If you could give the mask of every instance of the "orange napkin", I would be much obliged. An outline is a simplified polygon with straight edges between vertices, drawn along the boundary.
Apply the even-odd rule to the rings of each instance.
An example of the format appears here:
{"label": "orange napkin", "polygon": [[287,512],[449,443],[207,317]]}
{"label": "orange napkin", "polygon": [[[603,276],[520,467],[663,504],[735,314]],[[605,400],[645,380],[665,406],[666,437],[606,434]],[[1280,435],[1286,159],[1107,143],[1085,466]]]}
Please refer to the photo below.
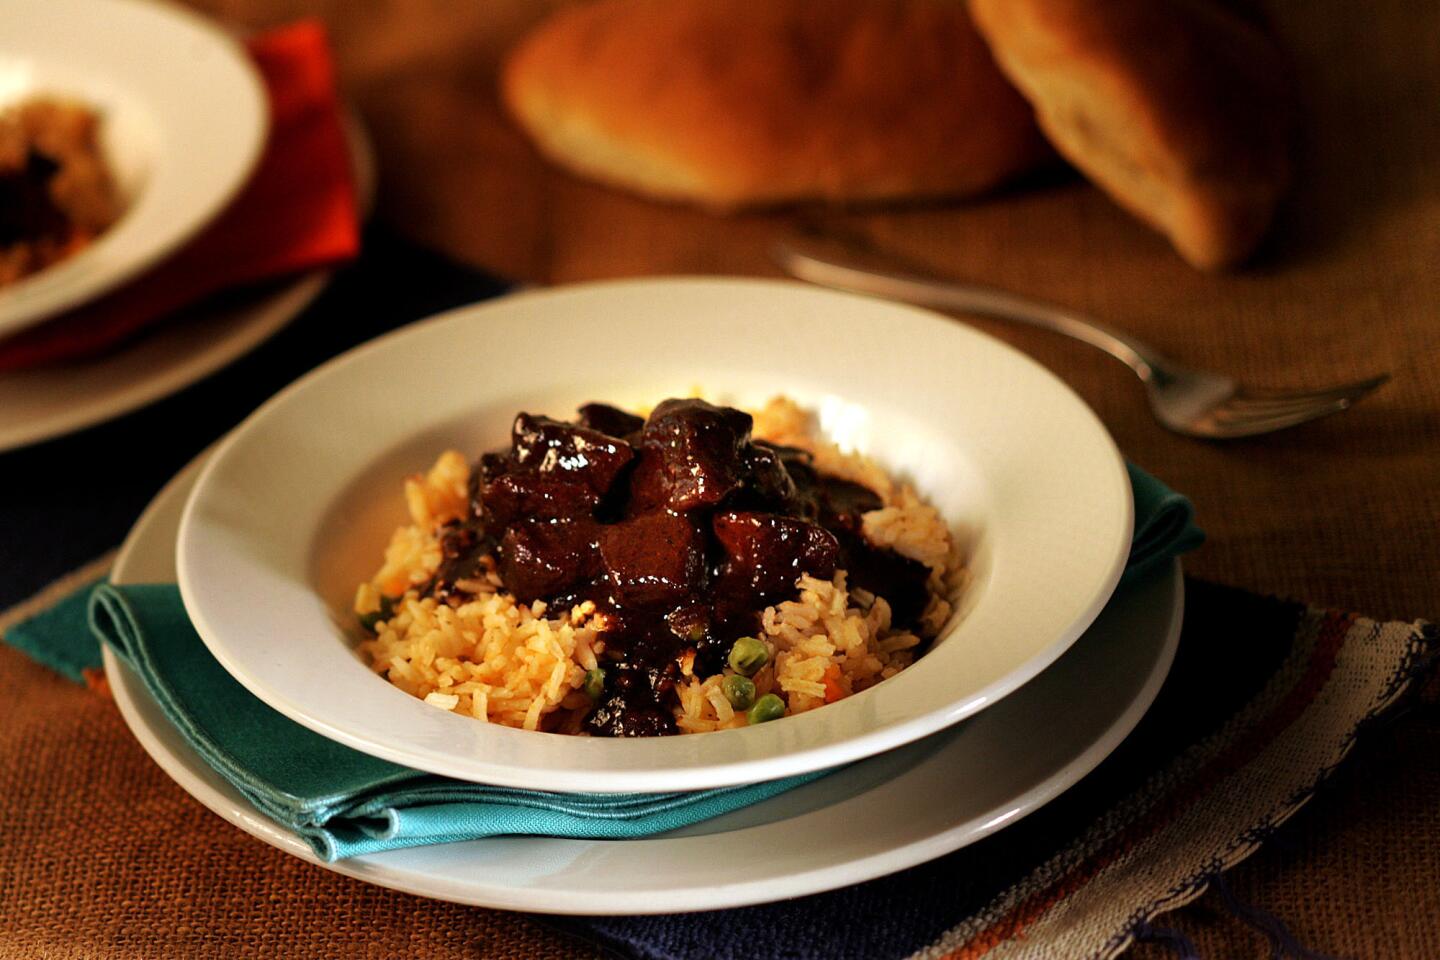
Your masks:
{"label": "orange napkin", "polygon": [[306,20],[252,37],[247,44],[268,89],[272,117],[268,143],[251,180],[225,212],[189,245],[140,278],[97,301],[0,341],[0,371],[85,358],[105,351],[184,307],[220,290],[341,262],[355,256],[359,247],[357,204],[348,148],[339,115],[332,62],[325,29],[318,21]]}

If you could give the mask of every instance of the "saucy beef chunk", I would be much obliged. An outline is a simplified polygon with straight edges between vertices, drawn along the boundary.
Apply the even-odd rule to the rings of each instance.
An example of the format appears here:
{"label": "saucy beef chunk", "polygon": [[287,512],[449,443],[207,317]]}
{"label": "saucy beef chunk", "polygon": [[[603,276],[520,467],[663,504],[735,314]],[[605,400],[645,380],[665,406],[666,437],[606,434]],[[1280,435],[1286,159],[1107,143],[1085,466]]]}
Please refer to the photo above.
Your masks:
{"label": "saucy beef chunk", "polygon": [[521,413],[515,420],[512,432],[512,471],[559,475],[584,484],[597,494],[603,496],[633,457],[634,452],[628,443],[598,431],[544,417]]}
{"label": "saucy beef chunk", "polygon": [[503,527],[520,519],[566,519],[592,516],[601,497],[588,486],[545,474],[506,473],[483,485],[480,501],[490,523]]}
{"label": "saucy beef chunk", "polygon": [[695,675],[708,676],[720,670],[734,640],[757,629],[761,608],[792,596],[801,573],[828,579],[839,567],[851,570],[851,583],[888,598],[897,624],[911,623],[925,607],[927,568],[863,538],[861,515],[882,505],[869,488],[820,474],[806,451],[750,440],[750,415],[694,399],[665,401],[645,420],[604,404],[581,406],[577,425],[523,413],[515,419],[511,449],[482,456],[471,477],[471,517],[446,528],[441,542],[444,559],[430,589],[438,597],[465,594],[456,584],[483,573],[481,558],[493,553],[501,582],[521,602],[544,600],[561,612],[587,600],[594,603],[604,647],[601,691],[586,722],[592,733],[613,736],[649,736],[676,732],[672,713],[682,664],[693,653]]}
{"label": "saucy beef chunk", "polygon": [[622,607],[672,609],[698,588],[704,573],[705,541],[703,532],[692,518],[663,509],[602,527],[599,544],[603,565],[609,576],[613,599]]}
{"label": "saucy beef chunk", "polygon": [[744,449],[743,458],[746,473],[742,487],[726,501],[727,508],[748,509],[779,513],[813,519],[815,512],[813,499],[803,494],[792,477],[778,449],[762,442],[755,442]]}
{"label": "saucy beef chunk", "polygon": [[641,430],[645,422],[643,418],[603,403],[588,403],[578,408],[580,426],[614,437],[627,440],[634,434]]}
{"label": "saucy beef chunk", "polygon": [[843,567],[847,570],[849,584],[885,598],[891,608],[891,625],[897,628],[907,628],[915,625],[929,601],[928,578],[931,569],[924,564],[904,556],[892,550],[874,546],[860,535],[843,532],[838,533],[844,553]]}
{"label": "saucy beef chunk", "polygon": [[659,510],[666,510],[670,492],[670,484],[659,453],[655,449],[642,446],[637,451],[629,479],[629,494],[626,515],[633,516]]}
{"label": "saucy beef chunk", "polygon": [[586,720],[587,726],[592,732],[614,737],[657,736],[676,733],[673,715],[663,703],[664,697],[652,688],[644,671],[632,668],[623,667],[616,670],[606,683],[606,693]]}
{"label": "saucy beef chunk", "polygon": [[[631,694],[624,688],[616,688],[598,703],[586,721],[588,729],[595,733],[613,737],[663,736],[677,732],[673,716],[658,698],[645,693],[640,695]],[[633,676],[631,671],[616,674],[611,683],[616,684]]]}
{"label": "saucy beef chunk", "polygon": [[840,544],[832,533],[813,523],[775,514],[738,511],[716,513],[712,521],[714,534],[725,554],[717,586],[727,599],[738,596],[750,606],[763,606],[773,599],[793,593],[797,578],[806,573],[821,578],[832,576],[840,561]]}
{"label": "saucy beef chunk", "polygon": [[677,731],[669,704],[673,703],[675,685],[681,679],[680,656],[684,653],[661,621],[625,634],[604,652],[607,676],[605,692],[586,721],[590,731],[610,736],[648,736],[669,734]]}
{"label": "saucy beef chunk", "polygon": [[842,559],[840,566],[847,570],[849,584],[885,598],[890,605],[892,626],[902,628],[913,626],[923,612],[929,598],[928,585],[929,567],[892,550],[874,546],[862,535],[862,514],[882,508],[883,500],[873,491],[862,485],[832,477],[818,477],[813,491],[819,508],[820,523],[835,534],[841,545]]}
{"label": "saucy beef chunk", "polygon": [[831,477],[817,478],[812,492],[819,508],[820,523],[833,530],[838,529],[860,535],[863,514],[881,508],[883,503],[880,497],[870,489],[859,484]]}
{"label": "saucy beef chunk", "polygon": [[639,465],[659,474],[659,478],[649,478],[646,492],[663,494],[663,505],[679,513],[714,506],[739,487],[745,478],[742,450],[748,443],[752,417],[735,409],[717,407],[698,399],[670,399],[657,406],[641,431],[640,445],[652,456],[650,465]]}
{"label": "saucy beef chunk", "polygon": [[508,527],[500,539],[497,552],[502,583],[521,601],[525,603],[555,595],[597,575],[600,571],[597,543],[598,525],[586,519],[522,520]]}

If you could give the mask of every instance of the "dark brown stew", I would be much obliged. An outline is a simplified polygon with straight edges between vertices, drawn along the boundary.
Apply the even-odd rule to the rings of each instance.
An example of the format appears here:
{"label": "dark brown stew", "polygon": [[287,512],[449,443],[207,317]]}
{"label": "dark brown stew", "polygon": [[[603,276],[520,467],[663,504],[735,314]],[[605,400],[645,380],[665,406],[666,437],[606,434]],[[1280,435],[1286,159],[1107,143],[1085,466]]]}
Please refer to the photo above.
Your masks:
{"label": "dark brown stew", "polygon": [[738,637],[756,634],[764,607],[795,596],[800,574],[829,579],[837,569],[847,569],[850,583],[887,599],[895,626],[914,625],[927,602],[927,566],[865,540],[860,515],[882,505],[873,490],[816,471],[808,452],[752,439],[749,414],[693,399],[670,399],[656,407],[647,421],[605,404],[586,404],[574,423],[521,413],[514,422],[510,449],[484,454],[472,472],[469,516],[448,526],[442,536],[444,560],[425,592],[438,598],[466,598],[465,582],[482,575],[482,556],[493,556],[504,587],[524,603],[540,599],[561,610],[589,600],[603,616],[605,681],[586,725],[592,733],[613,736],[649,736],[676,733],[673,717],[681,660],[693,650],[695,675],[706,677],[722,671],[726,653]]}

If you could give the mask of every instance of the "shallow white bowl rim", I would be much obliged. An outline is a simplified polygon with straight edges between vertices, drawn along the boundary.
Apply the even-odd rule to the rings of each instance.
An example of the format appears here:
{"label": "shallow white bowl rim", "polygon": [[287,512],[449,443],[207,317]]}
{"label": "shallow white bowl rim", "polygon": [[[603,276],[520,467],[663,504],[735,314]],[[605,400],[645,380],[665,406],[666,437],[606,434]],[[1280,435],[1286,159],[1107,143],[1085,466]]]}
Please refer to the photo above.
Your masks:
{"label": "shallow white bowl rim", "polygon": [[[462,779],[526,788],[602,792],[687,790],[758,781],[826,768],[893,748],[955,723],[1014,691],[1061,655],[1096,617],[1116,586],[1128,553],[1134,510],[1124,461],[1099,420],[1071,390],[1038,364],[994,338],[927,311],[786,282],[716,278],[606,281],[528,292],[451,311],[386,335],[327,363],[275,396],[232,433],[207,465],[186,505],[177,544],[179,583],[187,610],[204,642],[226,669],[268,705],[328,737],[397,763]],[[311,581],[323,527],[359,476],[374,473],[387,452],[411,444],[408,472],[424,469],[441,448],[423,446],[469,422],[490,424],[474,442],[498,443],[518,403],[604,399],[639,404],[698,382],[740,402],[759,402],[783,374],[784,391],[833,414],[855,444],[893,467],[913,467],[920,490],[982,542],[984,572],[961,602],[969,605],[916,666],[851,698],[780,722],[714,734],[630,740],[570,737],[510,729],[437,710],[390,686],[363,667],[335,607]],[[475,364],[486,347],[513,358],[556,347],[583,359],[584,378],[564,364]],[[399,474],[390,475],[392,498],[399,501]],[[933,467],[953,489],[923,475]],[[368,548],[377,559],[384,539]]]}

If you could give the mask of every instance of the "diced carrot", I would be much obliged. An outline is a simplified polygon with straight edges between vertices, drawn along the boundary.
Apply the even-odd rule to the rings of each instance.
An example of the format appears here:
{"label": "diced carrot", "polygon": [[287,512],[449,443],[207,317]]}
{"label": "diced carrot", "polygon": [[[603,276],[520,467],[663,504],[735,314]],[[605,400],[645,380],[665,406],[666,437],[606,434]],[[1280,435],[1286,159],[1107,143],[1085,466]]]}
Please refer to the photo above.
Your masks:
{"label": "diced carrot", "polygon": [[846,696],[840,682],[841,671],[838,664],[832,663],[827,668],[822,678],[825,689],[825,703],[831,703]]}

